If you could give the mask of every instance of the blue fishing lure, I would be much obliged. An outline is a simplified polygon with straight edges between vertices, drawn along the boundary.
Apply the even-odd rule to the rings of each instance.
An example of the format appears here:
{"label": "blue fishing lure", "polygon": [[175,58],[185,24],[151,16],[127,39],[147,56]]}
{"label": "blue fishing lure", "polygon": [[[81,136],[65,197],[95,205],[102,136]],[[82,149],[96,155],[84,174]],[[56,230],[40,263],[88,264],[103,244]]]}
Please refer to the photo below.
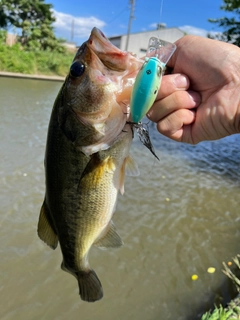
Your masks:
{"label": "blue fishing lure", "polygon": [[135,124],[141,121],[141,120],[148,111],[156,98],[158,92],[160,87],[163,71],[165,66],[163,65],[157,57],[153,57],[146,60],[139,72],[136,78],[135,83],[133,87],[131,98],[130,107],[132,120]]}
{"label": "blue fishing lure", "polygon": [[131,118],[132,122],[139,123],[151,107],[155,100],[160,87],[162,78],[165,68],[166,64],[172,55],[176,48],[174,44],[164,41],[155,37],[151,37],[149,41],[148,51],[146,56],[145,61],[136,78],[133,88],[131,96],[130,104]]}

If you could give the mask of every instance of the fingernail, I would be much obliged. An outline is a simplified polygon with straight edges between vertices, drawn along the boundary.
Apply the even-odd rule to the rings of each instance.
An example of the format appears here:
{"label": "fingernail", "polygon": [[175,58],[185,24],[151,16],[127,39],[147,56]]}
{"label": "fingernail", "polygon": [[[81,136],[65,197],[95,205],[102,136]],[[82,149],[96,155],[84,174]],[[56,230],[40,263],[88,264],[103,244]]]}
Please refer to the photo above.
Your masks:
{"label": "fingernail", "polygon": [[151,108],[146,115],[148,118],[151,118],[152,110],[151,112]]}
{"label": "fingernail", "polygon": [[199,93],[194,91],[188,91],[189,96],[191,97],[193,101],[197,103],[201,102],[201,97]]}
{"label": "fingernail", "polygon": [[185,75],[180,74],[176,76],[174,80],[175,84],[178,89],[184,89],[188,88],[189,84],[189,80],[188,79]]}

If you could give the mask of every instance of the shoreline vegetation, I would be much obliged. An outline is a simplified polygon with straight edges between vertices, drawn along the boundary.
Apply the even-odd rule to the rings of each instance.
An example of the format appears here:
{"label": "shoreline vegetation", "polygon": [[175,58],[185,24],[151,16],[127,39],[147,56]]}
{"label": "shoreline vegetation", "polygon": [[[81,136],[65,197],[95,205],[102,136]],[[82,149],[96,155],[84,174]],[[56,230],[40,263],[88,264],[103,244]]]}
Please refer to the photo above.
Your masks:
{"label": "shoreline vegetation", "polygon": [[227,277],[231,279],[233,285],[235,286],[238,293],[236,297],[229,302],[225,307],[221,305],[219,306],[215,306],[215,309],[207,312],[201,317],[201,320],[229,320],[240,319],[240,281],[239,277],[240,267],[240,255],[237,255],[233,260],[234,263],[232,268],[230,268],[226,263],[222,263],[224,268],[223,272]]}
{"label": "shoreline vegetation", "polygon": [[0,72],[6,72],[29,75],[42,76],[56,76],[65,77],[67,74],[72,61],[74,57],[74,52],[70,52],[66,50],[63,54],[55,51],[43,51],[39,50],[35,51],[28,51],[23,49],[19,43],[17,43],[11,46],[7,46],[6,44],[0,43]]}

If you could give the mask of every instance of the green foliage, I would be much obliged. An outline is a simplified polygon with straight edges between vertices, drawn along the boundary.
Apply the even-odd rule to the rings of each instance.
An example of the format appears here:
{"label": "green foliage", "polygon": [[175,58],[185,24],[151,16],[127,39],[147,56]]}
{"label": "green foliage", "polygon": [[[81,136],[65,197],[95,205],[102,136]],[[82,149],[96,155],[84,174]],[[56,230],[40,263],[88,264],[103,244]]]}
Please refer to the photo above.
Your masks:
{"label": "green foliage", "polygon": [[52,24],[55,20],[52,11],[53,6],[44,2],[46,0],[0,0],[0,28],[5,28],[9,26],[13,26],[21,31],[19,38],[21,45],[33,51],[50,49],[51,51],[65,52],[64,47],[60,45],[60,41],[55,37]]}
{"label": "green foliage", "polygon": [[211,313],[210,311],[206,313],[202,316],[201,320],[228,320],[239,319],[234,317],[236,316],[236,315],[233,310],[229,310],[225,309],[221,306],[219,308],[215,308],[213,312]]}
{"label": "green foliage", "polygon": [[6,38],[7,32],[6,30],[0,29],[0,43],[5,43],[6,42]]}
{"label": "green foliage", "polygon": [[3,71],[23,73],[30,74],[38,74],[53,75],[66,76],[69,70],[69,68],[73,59],[73,54],[67,52],[64,54],[53,51],[48,50],[42,51],[39,50],[34,52],[33,51],[23,50],[19,42],[11,47],[7,46],[0,41],[0,70]]}
{"label": "green foliage", "polygon": [[52,15],[51,8],[52,10],[52,4],[45,4],[43,0],[0,0],[0,7],[1,8],[0,15],[1,15],[0,22],[0,27],[5,27],[9,24],[13,25],[18,28],[23,28],[23,32],[25,32],[29,29],[27,28],[34,23],[40,24],[47,20],[51,23],[55,21],[55,19]]}
{"label": "green foliage", "polygon": [[238,14],[240,13],[240,0],[224,0],[224,2],[225,4],[220,7],[222,10],[229,11],[235,11],[235,9]]}
{"label": "green foliage", "polygon": [[209,37],[232,43],[240,47],[240,20],[239,22],[240,14],[240,0],[223,0],[224,4],[219,8],[222,10],[233,13],[234,17],[224,17],[216,19],[209,19],[209,21],[216,24],[224,29],[223,33],[220,33],[214,37],[213,36],[209,36]]}
{"label": "green foliage", "polygon": [[[231,279],[237,290],[239,294],[224,308],[220,305],[219,309],[216,306],[212,313],[211,311],[210,311],[206,313],[202,316],[201,320],[233,320],[240,319],[240,281],[238,277],[237,277],[235,273],[237,272],[235,268],[234,273],[231,268],[227,266],[227,264],[223,262],[224,269],[223,272]],[[240,255],[236,255],[238,256],[232,259],[236,265],[238,269],[239,272],[240,268]]]}
{"label": "green foliage", "polygon": [[21,45],[17,44],[11,47],[4,46],[0,46],[0,69],[3,70],[13,72],[25,73],[29,73],[30,71],[33,67],[33,59],[32,55],[26,52],[22,51],[21,52],[20,46]]}

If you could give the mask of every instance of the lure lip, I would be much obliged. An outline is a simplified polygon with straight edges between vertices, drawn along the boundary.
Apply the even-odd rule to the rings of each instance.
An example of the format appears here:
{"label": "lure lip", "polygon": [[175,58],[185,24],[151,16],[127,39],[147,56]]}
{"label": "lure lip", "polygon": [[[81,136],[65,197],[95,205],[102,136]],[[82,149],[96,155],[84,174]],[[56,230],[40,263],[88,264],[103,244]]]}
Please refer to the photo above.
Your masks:
{"label": "lure lip", "polygon": [[166,65],[169,60],[173,54],[176,49],[176,45],[173,43],[154,37],[151,37],[149,40],[148,48],[146,56],[150,58],[155,56],[156,57],[159,59],[162,64]]}

